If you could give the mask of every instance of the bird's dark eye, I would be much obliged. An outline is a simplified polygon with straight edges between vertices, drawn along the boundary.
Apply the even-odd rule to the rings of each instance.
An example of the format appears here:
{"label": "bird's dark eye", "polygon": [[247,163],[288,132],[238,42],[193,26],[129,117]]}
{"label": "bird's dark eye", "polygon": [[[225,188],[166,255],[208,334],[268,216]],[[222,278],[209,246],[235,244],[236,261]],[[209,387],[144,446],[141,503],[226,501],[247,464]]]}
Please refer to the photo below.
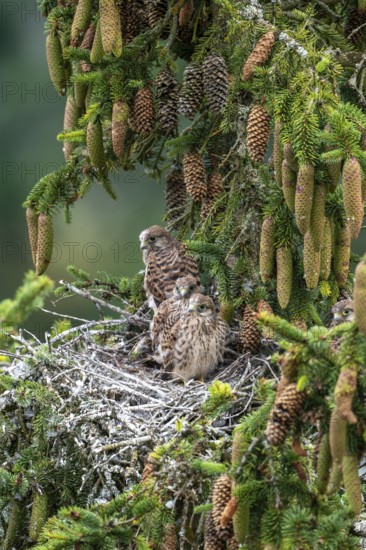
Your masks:
{"label": "bird's dark eye", "polygon": [[201,304],[199,307],[200,310],[205,310],[206,309],[206,305],[205,304]]}
{"label": "bird's dark eye", "polygon": [[156,241],[156,237],[154,236],[153,236],[149,238],[150,242],[155,242]]}
{"label": "bird's dark eye", "polygon": [[194,290],[194,286],[193,285],[188,288],[192,291]]}
{"label": "bird's dark eye", "polygon": [[349,315],[351,312],[351,310],[347,308],[343,311],[343,315]]}

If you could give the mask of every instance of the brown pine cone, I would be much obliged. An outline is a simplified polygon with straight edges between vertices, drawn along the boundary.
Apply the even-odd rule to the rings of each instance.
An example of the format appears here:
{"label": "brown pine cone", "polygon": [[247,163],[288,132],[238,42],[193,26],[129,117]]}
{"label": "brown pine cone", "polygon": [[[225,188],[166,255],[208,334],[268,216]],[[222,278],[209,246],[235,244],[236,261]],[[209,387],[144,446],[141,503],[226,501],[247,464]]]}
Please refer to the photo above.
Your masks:
{"label": "brown pine cone", "polygon": [[268,423],[266,433],[267,440],[270,445],[278,446],[283,443],[295,420],[299,415],[302,409],[306,399],[306,393],[297,390],[296,383],[292,383],[287,385],[281,393],[276,399],[272,412],[270,421]]}
{"label": "brown pine cone", "polygon": [[177,127],[178,119],[178,84],[175,76],[169,69],[163,69],[158,73],[156,80],[156,92],[158,107],[158,119],[161,127],[165,132],[170,133],[174,131]]}
{"label": "brown pine cone", "polygon": [[254,162],[262,162],[266,154],[269,138],[269,126],[270,118],[267,111],[263,105],[255,105],[251,110],[248,117],[247,128],[246,146],[250,159]]}
{"label": "brown pine cone", "polygon": [[150,135],[153,130],[155,123],[155,114],[154,101],[152,91],[146,87],[138,90],[135,97],[133,111],[134,124],[136,132],[141,135],[146,136]]}
{"label": "brown pine cone", "polygon": [[242,80],[245,81],[249,80],[251,77],[255,68],[265,63],[268,59],[271,54],[272,49],[276,39],[276,35],[271,29],[258,41],[254,49],[247,60],[243,68],[242,76]]}
{"label": "brown pine cone", "polygon": [[188,118],[193,119],[199,108],[203,95],[202,69],[197,63],[193,63],[187,66],[184,73],[183,83],[179,98],[179,112]]}
{"label": "brown pine cone", "polygon": [[261,334],[256,322],[257,318],[256,312],[249,306],[246,306],[244,310],[243,319],[239,336],[240,342],[242,345],[244,353],[249,352],[253,354],[258,350],[260,344],[261,338]]}
{"label": "brown pine cone", "polygon": [[185,155],[183,159],[183,171],[185,184],[187,193],[196,201],[202,201],[207,195],[206,172],[200,155],[196,152],[192,152]]}
{"label": "brown pine cone", "polygon": [[225,60],[220,56],[215,53],[210,53],[204,60],[202,65],[203,75],[203,82],[204,90],[210,110],[216,113],[220,113],[227,103],[229,80],[229,76]]}
{"label": "brown pine cone", "polygon": [[165,197],[166,207],[166,211],[169,217],[169,221],[173,221],[181,216],[185,209],[187,199],[187,195],[182,170],[173,170],[168,176],[166,182]]}
{"label": "brown pine cone", "polygon": [[217,536],[220,540],[226,541],[230,539],[233,535],[232,523],[230,523],[226,526],[222,526],[221,522],[221,518],[226,506],[231,499],[232,481],[229,475],[224,474],[217,478],[213,486],[212,497],[213,507],[212,512],[212,516],[215,528],[216,528]]}

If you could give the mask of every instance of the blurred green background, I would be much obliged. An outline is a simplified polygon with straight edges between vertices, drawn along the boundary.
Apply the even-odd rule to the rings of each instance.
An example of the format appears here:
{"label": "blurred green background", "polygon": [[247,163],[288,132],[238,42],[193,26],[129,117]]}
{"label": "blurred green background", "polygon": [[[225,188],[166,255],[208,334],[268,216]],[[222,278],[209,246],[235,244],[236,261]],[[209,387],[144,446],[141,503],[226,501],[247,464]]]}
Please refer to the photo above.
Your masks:
{"label": "blurred green background", "polygon": [[[0,28],[0,72],[1,76],[0,145],[2,180],[0,206],[1,257],[1,280],[0,299],[11,297],[21,283],[25,271],[33,268],[28,242],[25,214],[22,203],[30,190],[41,177],[57,168],[63,161],[62,144],[56,140],[56,134],[62,130],[65,98],[57,96],[49,79],[45,53],[44,20],[38,12],[35,0],[17,1],[1,1]],[[148,178],[142,168],[135,172],[121,172],[111,176],[119,200],[111,200],[97,182],[84,199],[77,202],[72,211],[73,219],[70,225],[65,224],[62,212],[55,217],[55,239],[54,260],[46,273],[55,281],[71,277],[66,273],[66,267],[72,263],[93,274],[104,270],[114,275],[132,275],[143,267],[138,246],[138,234],[145,228],[161,222],[164,211],[163,186]],[[98,317],[95,308],[84,300],[75,299],[59,302],[55,308],[51,302],[47,304],[46,308],[87,318]],[[26,328],[39,335],[49,328],[53,318],[38,312],[26,324]]]}

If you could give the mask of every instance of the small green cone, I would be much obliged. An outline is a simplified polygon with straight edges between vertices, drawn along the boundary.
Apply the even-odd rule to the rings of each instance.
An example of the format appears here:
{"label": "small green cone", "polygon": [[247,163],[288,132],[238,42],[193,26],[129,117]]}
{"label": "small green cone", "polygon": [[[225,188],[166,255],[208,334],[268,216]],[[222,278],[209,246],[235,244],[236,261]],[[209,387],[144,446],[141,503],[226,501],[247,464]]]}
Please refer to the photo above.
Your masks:
{"label": "small green cone", "polygon": [[332,460],[331,455],[329,441],[329,435],[325,433],[322,437],[320,445],[318,458],[317,463],[318,490],[319,494],[325,494],[328,485],[331,465]]}
{"label": "small green cone", "polygon": [[34,266],[36,266],[37,251],[38,233],[38,222],[39,214],[34,210],[30,206],[26,210],[26,216],[28,231],[29,240],[31,248],[32,258]]}
{"label": "small green cone", "polygon": [[119,15],[117,8],[116,11],[117,12],[116,19],[116,35],[112,50],[113,55],[118,58],[121,57],[123,49],[122,25],[121,19]]}
{"label": "small green cone", "polygon": [[65,95],[66,89],[66,76],[63,59],[62,53],[62,49],[60,40],[57,34],[49,33],[46,39],[46,53],[49,72],[51,80],[56,90],[59,95]]}
{"label": "small green cone", "polygon": [[263,220],[261,231],[260,248],[260,271],[261,277],[263,282],[266,283],[270,281],[272,277],[275,265],[275,257],[276,253],[275,244],[275,233],[276,229],[274,220],[272,217],[268,217]]}
{"label": "small green cone", "polygon": [[[75,129],[80,115],[80,110],[76,103],[74,96],[68,95],[65,108],[64,119],[64,132],[68,132]],[[75,143],[65,141],[63,146],[64,156],[67,162],[75,146]]]}
{"label": "small green cone", "polygon": [[82,37],[89,25],[91,20],[93,4],[93,0],[78,0],[78,2],[75,13],[71,28],[71,45],[75,47],[81,43]]}
{"label": "small green cone", "polygon": [[335,242],[334,265],[336,279],[338,284],[339,288],[344,288],[348,278],[349,270],[351,247],[351,238],[348,224],[337,230]]}
{"label": "small green cone", "polygon": [[236,540],[239,544],[244,544],[248,535],[249,531],[250,521],[250,506],[248,502],[246,489],[245,485],[239,485],[234,488],[233,494],[237,497],[238,505],[235,513],[233,519],[233,523],[234,533]]}
{"label": "small green cone", "polygon": [[103,131],[101,122],[98,119],[97,121],[88,123],[86,141],[87,139],[87,150],[93,167],[100,170],[104,170],[106,166],[106,159],[104,150],[103,139]]}
{"label": "small green cone", "polygon": [[333,462],[339,466],[341,466],[346,446],[346,436],[347,422],[340,417],[339,412],[337,408],[335,408],[332,413],[330,420],[329,433],[329,437],[330,449]]}
{"label": "small green cone", "polygon": [[331,267],[333,248],[333,226],[332,222],[330,218],[326,217],[324,227],[323,243],[321,249],[320,272],[320,276],[322,280],[328,280],[331,271]]}
{"label": "small green cone", "polygon": [[282,189],[284,196],[286,204],[291,212],[295,213],[295,202],[296,184],[296,180],[297,176],[295,171],[291,167],[285,158],[282,163]]}
{"label": "small green cone", "polygon": [[277,267],[277,297],[279,304],[282,309],[285,309],[288,305],[290,299],[292,287],[293,271],[292,253],[290,249],[285,247],[278,248],[276,253]]}
{"label": "small green cone", "polygon": [[21,540],[24,530],[24,524],[26,517],[26,504],[24,500],[12,499],[10,507],[10,510],[6,532],[5,539],[3,542],[2,549],[5,550],[13,550],[21,547]]}
{"label": "small green cone", "polygon": [[119,15],[114,0],[99,0],[100,26],[102,41],[103,49],[106,54],[111,53],[115,44],[117,36],[117,18]]}
{"label": "small green cone", "polygon": [[364,206],[362,198],[362,186],[361,169],[360,164],[357,158],[351,156],[344,164],[342,175],[343,197],[343,201],[348,223],[349,223],[351,238],[356,239],[360,232],[362,226],[364,215]]}
{"label": "small green cone", "polygon": [[354,303],[355,321],[358,328],[366,337],[366,261],[362,260],[357,266],[355,271],[354,292]]}
{"label": "small green cone", "polygon": [[31,515],[29,527],[29,536],[32,542],[37,542],[39,535],[47,520],[48,516],[48,497],[46,493],[41,494],[36,491],[33,495],[33,499]]}
{"label": "small green cone", "polygon": [[344,486],[349,502],[353,511],[355,515],[359,515],[361,511],[362,507],[362,491],[358,468],[359,468],[359,462],[358,458],[356,454],[346,454],[343,458],[342,467]]}
{"label": "small green cone", "polygon": [[310,231],[312,239],[313,244],[316,251],[319,251],[323,243],[325,220],[325,206],[327,190],[325,184],[321,183],[315,185],[314,190],[314,196],[311,214],[310,227]]}
{"label": "small green cone", "polygon": [[314,167],[309,164],[305,164],[300,166],[297,179],[295,198],[295,214],[297,227],[303,236],[309,230],[310,226],[311,213],[313,201],[314,183]]}
{"label": "small green cone", "polygon": [[124,147],[128,126],[128,121],[129,109],[128,104],[121,100],[117,100],[113,105],[112,114],[112,143],[114,152],[117,157],[120,158],[124,151]]}
{"label": "small green cone", "polygon": [[321,250],[317,251],[313,241],[312,235],[309,230],[304,237],[304,274],[307,288],[312,290],[317,288],[319,279],[320,267],[320,251]]}
{"label": "small green cone", "polygon": [[101,32],[100,23],[100,18],[97,23],[95,35],[90,55],[90,60],[92,64],[96,64],[100,62],[104,55],[104,51],[103,49]]}
{"label": "small green cone", "polygon": [[38,240],[37,247],[36,270],[36,275],[42,275],[46,270],[52,258],[53,246],[53,239],[54,235],[53,228],[52,218],[48,215],[44,213],[40,213],[38,220]]}

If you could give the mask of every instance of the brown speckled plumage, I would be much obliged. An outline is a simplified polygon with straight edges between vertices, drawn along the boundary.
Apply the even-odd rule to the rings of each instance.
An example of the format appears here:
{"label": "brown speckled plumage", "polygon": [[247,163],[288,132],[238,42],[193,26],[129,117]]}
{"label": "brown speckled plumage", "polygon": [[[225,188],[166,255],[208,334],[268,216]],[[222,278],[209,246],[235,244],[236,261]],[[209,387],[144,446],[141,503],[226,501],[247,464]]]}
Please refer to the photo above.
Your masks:
{"label": "brown speckled plumage", "polygon": [[172,296],[177,278],[192,275],[199,284],[199,277],[197,265],[194,259],[187,254],[184,245],[171,236],[170,232],[159,226],[153,226],[140,233],[141,248],[143,251],[143,259],[146,267],[145,274],[144,287],[151,306],[156,310],[157,306],[165,300]]}
{"label": "brown speckled plumage", "polygon": [[168,353],[164,354],[163,363],[164,369],[171,371],[174,375],[183,379],[202,379],[217,366],[223,357],[226,336],[228,331],[227,323],[215,312],[215,307],[211,298],[197,293],[190,298],[188,309],[181,313],[176,322],[171,321],[173,325],[167,335],[167,345]]}

